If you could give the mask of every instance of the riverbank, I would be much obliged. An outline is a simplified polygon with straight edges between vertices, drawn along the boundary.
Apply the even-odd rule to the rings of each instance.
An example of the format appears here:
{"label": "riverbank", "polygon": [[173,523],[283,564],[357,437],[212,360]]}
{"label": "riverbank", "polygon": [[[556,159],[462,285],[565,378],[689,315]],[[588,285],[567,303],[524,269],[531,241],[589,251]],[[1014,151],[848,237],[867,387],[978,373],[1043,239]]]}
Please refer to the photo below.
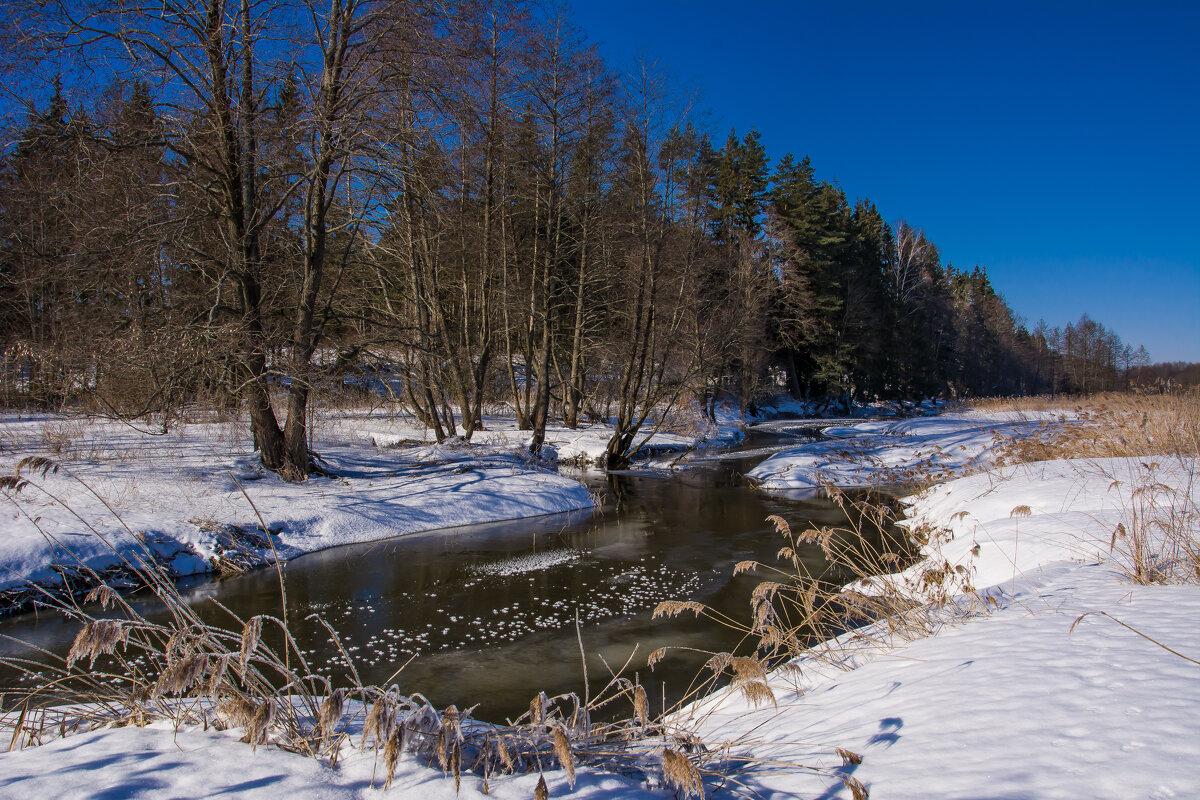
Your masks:
{"label": "riverbank", "polygon": [[0,470],[12,475],[23,461],[20,477],[29,484],[8,494],[0,520],[0,591],[11,606],[38,593],[32,584],[53,589],[64,582],[86,587],[91,572],[121,584],[126,566],[153,559],[173,576],[249,569],[329,547],[455,526],[568,512],[589,513],[595,502],[585,486],[510,446],[498,430],[486,444],[423,442],[421,429],[405,420],[349,415],[327,421],[318,449],[332,476],[316,476],[301,484],[288,483],[262,468],[242,428],[234,423],[197,423],[178,426],[165,435],[150,436],[115,422],[44,415],[9,415],[1,420],[4,439]]}
{"label": "riverbank", "polygon": [[[1193,766],[1200,737],[1200,632],[1194,622],[1200,610],[1200,587],[1193,585],[1138,585],[1131,579],[1140,556],[1165,566],[1171,544],[1152,531],[1154,543],[1139,556],[1132,542],[1132,518],[1147,507],[1138,503],[1137,487],[1162,486],[1158,500],[1163,519],[1175,514],[1190,527],[1191,543],[1198,541],[1196,462],[1158,464],[1151,472],[1137,459],[1041,461],[951,480],[912,500],[909,523],[950,531],[953,537],[930,554],[964,569],[962,581],[979,594],[961,595],[931,624],[936,634],[912,642],[875,627],[846,636],[822,657],[805,658],[770,678],[778,706],[750,708],[739,694],[712,698],[691,710],[706,741],[728,741],[749,758],[780,763],[749,767],[738,779],[758,796],[851,797],[842,783],[783,765],[819,761],[868,787],[873,798],[977,797],[1012,798],[1164,798],[1200,796],[1200,780]],[[834,746],[854,752],[862,763],[839,763]],[[825,749],[799,743],[824,742]]]}
{"label": "riverbank", "polygon": [[[1112,433],[1116,450],[1131,449],[1126,430],[1106,430],[1104,418],[1084,413],[1044,426],[1057,412],[970,413],[928,420],[862,425],[831,433],[848,439],[799,447],[767,460],[755,470],[763,486],[805,488],[830,480],[861,485],[890,482],[897,471],[933,469],[944,481],[907,500],[907,527],[932,533],[922,564],[874,584],[906,585],[911,597],[930,593],[924,579],[930,564],[944,564],[954,597],[928,623],[933,635],[909,641],[903,632],[876,626],[854,632],[773,674],[769,680],[778,705],[750,708],[738,692],[711,697],[689,710],[705,741],[729,742],[751,765],[737,778],[746,791],[761,796],[851,797],[838,775],[859,782],[876,798],[974,797],[1015,798],[1166,798],[1200,796],[1200,780],[1193,766],[1200,734],[1200,628],[1200,574],[1196,570],[1200,529],[1198,461],[1164,443],[1157,454],[1121,457],[1060,458],[996,466],[1025,451],[1087,450]],[[786,765],[821,763],[838,774],[833,779]],[[851,451],[870,457],[857,466],[841,456]],[[1145,429],[1147,413],[1139,410],[1131,421]],[[832,746],[854,753],[843,761]],[[855,587],[871,592],[870,580]]]}
{"label": "riverbank", "polygon": [[[321,411],[314,422],[316,450],[331,473],[294,485],[261,468],[244,421],[192,421],[155,436],[118,422],[50,414],[5,414],[0,417],[0,474],[16,475],[18,464],[27,487],[9,494],[0,517],[0,606],[12,608],[64,583],[86,588],[91,571],[118,585],[131,579],[124,565],[150,557],[174,576],[250,569],[330,547],[452,527],[562,513],[590,513],[596,502],[584,485],[557,472],[558,462],[590,463],[603,454],[612,428],[598,423],[573,429],[550,425],[542,459],[533,459],[524,451],[528,437],[511,418],[492,416],[470,444],[455,438],[437,445],[423,426],[410,417],[379,412]],[[726,417],[719,426],[697,421],[687,433],[661,431],[652,438],[654,445],[682,449],[704,440],[727,443],[740,435],[736,421]]]}
{"label": "riverbank", "polygon": [[[1200,793],[1191,763],[1200,731],[1194,712],[1200,699],[1200,634],[1194,633],[1200,593],[1195,585],[1141,585],[1134,581],[1142,568],[1163,569],[1187,557],[1169,549],[1173,539],[1145,520],[1176,521],[1185,541],[1196,541],[1198,492],[1195,460],[1130,458],[1052,459],[997,468],[945,481],[910,501],[911,525],[945,532],[925,555],[947,560],[976,592],[946,606],[932,636],[908,642],[872,628],[846,636],[824,659],[806,658],[769,678],[776,702],[749,707],[741,695],[718,694],[691,709],[691,722],[710,749],[730,743],[737,792],[762,796],[852,797],[849,778],[869,788],[872,797],[1184,797]],[[39,792],[53,796],[95,796],[97,785],[121,796],[234,796],[371,797],[377,757],[345,743],[336,771],[293,754],[238,744],[236,732],[160,726],[101,730],[0,756],[0,786],[10,793]],[[859,426],[835,434],[888,455],[877,479],[887,482],[892,464],[952,451],[965,469],[1007,456],[986,431],[1008,420],[1020,442],[1052,430],[1040,420],[972,414]],[[637,778],[603,775],[580,766],[573,791],[565,770],[546,771],[550,796],[609,797],[655,796]],[[407,757],[392,787],[391,796],[476,796],[484,789],[478,777],[464,775],[461,785]],[[489,796],[530,797],[538,779],[535,775],[492,779]],[[780,456],[775,465],[794,479],[816,444]],[[213,775],[214,758],[229,767]]]}

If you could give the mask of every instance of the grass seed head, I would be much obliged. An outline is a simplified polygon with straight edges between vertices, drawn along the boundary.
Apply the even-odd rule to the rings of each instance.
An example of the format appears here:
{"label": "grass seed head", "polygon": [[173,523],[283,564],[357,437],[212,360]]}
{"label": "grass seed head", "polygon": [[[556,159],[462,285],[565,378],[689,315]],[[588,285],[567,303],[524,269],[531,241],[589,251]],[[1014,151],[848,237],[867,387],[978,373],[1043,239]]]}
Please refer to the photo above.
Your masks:
{"label": "grass seed head", "polygon": [[155,685],[152,696],[156,698],[166,695],[181,695],[193,686],[201,684],[208,672],[209,658],[207,654],[201,653],[190,653],[181,658],[169,661],[167,666],[160,675]]}
{"label": "grass seed head", "polygon": [[647,667],[651,669],[665,657],[667,652],[667,648],[661,647],[651,652],[647,659]]}
{"label": "grass seed head", "polygon": [[89,658],[89,668],[93,666],[97,656],[114,653],[118,644],[128,644],[129,629],[119,620],[95,620],[86,624],[77,635],[68,654],[67,665],[69,669],[76,661],[85,657]]}
{"label": "grass seed head", "polygon": [[842,776],[843,783],[851,792],[853,800],[869,800],[869,793],[865,785],[852,776]]}
{"label": "grass seed head", "polygon": [[207,695],[215,699],[219,696],[220,688],[226,674],[229,663],[232,657],[227,655],[213,657],[211,663],[211,670],[207,690]]}
{"label": "grass seed head", "polygon": [[38,456],[32,456],[21,459],[16,466],[15,471],[15,475],[19,477],[21,473],[27,470],[31,472],[40,473],[40,477],[44,478],[49,474],[56,474],[59,469],[59,464],[49,458]]}
{"label": "grass seed head", "polygon": [[705,668],[710,670],[715,674],[719,674],[732,664],[733,658],[731,654],[726,652],[714,654],[705,664]]}
{"label": "grass seed head", "polygon": [[555,755],[561,765],[566,770],[569,784],[573,789],[575,782],[575,766],[570,747],[570,741],[565,731],[560,727],[554,727],[554,749]]}
{"label": "grass seed head", "polygon": [[367,739],[372,738],[375,742],[377,747],[381,744],[386,742],[394,735],[397,724],[397,716],[395,704],[391,696],[385,693],[379,696],[373,704],[365,720],[362,735],[362,745],[365,749]]}
{"label": "grass seed head", "polygon": [[789,523],[781,517],[777,515],[771,515],[766,518],[766,521],[771,522],[774,526],[777,533],[786,537],[791,537],[791,529]]}
{"label": "grass seed head", "polygon": [[840,747],[836,749],[836,753],[842,758],[844,767],[862,764],[862,756],[852,751]]}
{"label": "grass seed head", "polygon": [[274,699],[268,698],[258,706],[254,712],[246,729],[246,737],[255,749],[260,744],[266,744],[268,732],[274,722],[276,712]]}
{"label": "grass seed head", "polygon": [[241,635],[240,654],[239,662],[241,672],[244,674],[251,655],[258,646],[261,636],[262,616],[255,616],[246,622]]}
{"label": "grass seed head", "polygon": [[251,702],[240,695],[233,695],[220,700],[217,707],[219,711],[225,718],[229,727],[247,727],[258,708]]}
{"label": "grass seed head", "polygon": [[633,688],[633,698],[634,716],[639,725],[645,727],[648,723],[649,717],[648,713],[649,709],[647,696],[644,687],[639,684]]}
{"label": "grass seed head", "polygon": [[386,772],[385,789],[389,788],[393,780],[396,767],[405,744],[406,729],[404,725],[398,725],[394,732],[386,741],[384,752],[384,761]]}
{"label": "grass seed head", "polygon": [[663,772],[666,784],[675,789],[678,795],[684,798],[696,797],[701,799],[704,795],[703,783],[699,771],[686,755],[670,748],[665,748],[662,755]]}
{"label": "grass seed head", "polygon": [[102,609],[106,610],[117,601],[117,595],[116,591],[106,584],[100,583],[89,592],[84,601],[88,603],[99,602]]}
{"label": "grass seed head", "polygon": [[736,679],[741,681],[754,680],[766,680],[766,673],[761,663],[756,659],[748,657],[732,657],[730,664],[736,675]]}
{"label": "grass seed head", "polygon": [[500,734],[496,739],[496,750],[498,756],[508,772],[511,773],[515,770],[515,764],[506,744],[506,737]]}
{"label": "grass seed head", "polygon": [[456,795],[459,793],[461,785],[461,746],[459,740],[453,742],[450,758],[450,766],[454,778]]}
{"label": "grass seed head", "polygon": [[530,721],[532,725],[539,725],[545,723],[545,715],[549,702],[547,697],[544,692],[541,692],[531,700],[530,707]]}
{"label": "grass seed head", "polygon": [[[751,560],[745,560],[736,564],[734,571],[735,576],[746,572],[750,572],[754,570],[758,567],[758,562]],[[784,548],[784,550],[789,550],[789,548]],[[782,554],[783,550],[780,551]]]}
{"label": "grass seed head", "polygon": [[673,618],[687,611],[691,611],[698,617],[705,609],[704,605],[695,601],[681,601],[669,600],[661,603],[656,607],[653,613],[652,618],[656,619],[662,616]]}
{"label": "grass seed head", "polygon": [[0,476],[0,490],[11,495],[16,495],[29,485],[28,481],[15,476],[4,475],[6,476]]}
{"label": "grass seed head", "polygon": [[331,738],[342,717],[346,692],[343,687],[332,692],[321,704],[318,715],[318,728],[322,737],[327,739]]}

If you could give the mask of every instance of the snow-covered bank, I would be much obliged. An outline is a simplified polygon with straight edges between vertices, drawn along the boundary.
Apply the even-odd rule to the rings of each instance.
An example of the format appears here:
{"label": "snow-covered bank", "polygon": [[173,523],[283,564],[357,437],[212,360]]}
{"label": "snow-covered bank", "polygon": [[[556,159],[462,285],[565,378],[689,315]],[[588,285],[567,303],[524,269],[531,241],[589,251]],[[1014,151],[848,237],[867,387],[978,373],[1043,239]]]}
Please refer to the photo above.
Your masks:
{"label": "snow-covered bank", "polygon": [[[162,436],[148,436],[115,423],[11,415],[3,419],[4,449],[0,470],[12,474],[18,462],[29,456],[49,457],[58,467],[48,471],[27,467],[21,473],[31,484],[6,498],[0,516],[0,589],[18,589],[31,581],[54,583],[62,571],[85,566],[100,573],[144,553],[144,547],[178,576],[213,570],[214,559],[244,565],[262,564],[329,547],[463,525],[568,512],[589,512],[596,502],[584,485],[526,457],[497,435],[486,444],[423,444],[419,430],[388,419],[352,418],[341,421],[318,450],[335,477],[314,477],[302,484],[290,484],[262,468],[250,446],[231,425],[186,425]],[[260,517],[272,533],[269,543],[261,533]]]}
{"label": "snow-covered bank", "polygon": [[[350,800],[354,798],[417,798],[435,800],[484,797],[481,778],[465,774],[457,791],[454,778],[407,755],[399,761],[390,789],[382,789],[386,771],[373,747],[359,751],[358,737],[342,746],[336,770],[323,761],[260,745],[256,750],[238,740],[241,730],[218,731],[197,726],[178,729],[161,721],[145,728],[123,727],[77,734],[37,747],[0,754],[0,793],[1,797],[57,798],[63,800],[110,798],[152,800],[220,797],[265,800]],[[598,800],[621,798],[664,798],[664,793],[645,790],[630,779],[579,769],[573,788],[562,770],[545,773],[550,796]],[[527,800],[534,797],[539,775],[535,773],[491,778],[486,796],[500,800]],[[362,730],[361,713],[355,729]]]}
{"label": "snow-covered bank", "polygon": [[[749,709],[740,697],[726,699],[701,727],[706,741],[738,740],[753,758],[779,761],[780,765],[753,767],[739,778],[760,797],[851,798],[851,793],[837,782],[785,766],[790,763],[811,763],[836,745],[861,755],[863,762],[843,769],[867,786],[874,800],[889,798],[1154,798],[1200,797],[1200,777],[1195,768],[1200,731],[1200,666],[1165,650],[1142,635],[1194,658],[1200,657],[1200,635],[1194,622],[1200,611],[1200,591],[1191,586],[1129,586],[1120,572],[1104,566],[1058,562],[1032,571],[1014,585],[1004,584],[999,610],[918,641],[854,659],[855,669],[840,672],[821,664],[802,664],[800,679],[776,675],[772,682],[780,707]],[[1109,614],[1137,633],[1104,616],[1078,617],[1088,612]],[[823,750],[801,743],[827,743]]]}
{"label": "snow-covered bank", "polygon": [[989,464],[997,446],[1012,437],[1035,435],[1061,416],[1057,414],[974,413],[968,412],[941,416],[865,422],[852,425],[827,427],[824,431],[829,440],[807,443],[778,453],[760,464],[747,475],[765,489],[814,489],[828,483],[844,488],[912,482],[913,476],[944,477]]}
{"label": "snow-covered bank", "polygon": [[[834,746],[862,755],[862,764],[848,763],[839,770],[869,788],[871,798],[978,797],[1001,798],[1167,798],[1200,796],[1200,776],[1194,768],[1200,740],[1200,627],[1200,587],[1191,573],[1200,536],[1200,492],[1196,459],[1176,457],[1060,460],[1011,466],[948,481],[910,499],[909,526],[942,531],[944,541],[926,554],[962,567],[960,582],[979,591],[952,604],[935,636],[905,643],[877,627],[844,636],[833,662],[809,656],[770,676],[778,706],[751,708],[737,692],[712,697],[690,709],[706,742],[738,741],[737,751],[763,763],[738,777],[757,796],[851,797],[841,782],[785,765],[829,761]],[[880,454],[879,470],[948,452],[960,468],[988,459],[994,418],[985,427],[950,420],[918,421],[919,436],[888,454],[886,441],[867,441],[864,448]],[[1130,579],[1141,563],[1164,575],[1181,568],[1188,585],[1135,585]],[[803,474],[813,464],[794,455],[789,461]],[[920,588],[919,567],[909,571],[913,592]],[[896,426],[884,425],[881,431],[894,438]]]}
{"label": "snow-covered bank", "polygon": [[[596,502],[584,485],[555,471],[555,460],[592,463],[602,456],[614,430],[607,424],[585,424],[574,430],[550,424],[541,461],[527,456],[529,432],[518,430],[512,417],[488,416],[470,443],[454,438],[437,445],[423,426],[406,415],[317,409],[315,413],[313,446],[335,477],[314,477],[302,484],[290,484],[262,468],[243,422],[192,422],[156,436],[116,422],[45,414],[0,414],[0,474],[12,474],[23,458],[50,458],[57,467],[49,472],[27,466],[21,474],[31,485],[0,500],[0,609],[38,595],[29,582],[53,587],[87,568],[118,584],[123,579],[121,565],[149,554],[178,577],[223,568],[256,567],[334,546],[372,541],[411,533],[567,512],[590,513]],[[741,420],[723,407],[715,424],[695,412],[690,422],[678,411],[687,433],[647,430],[654,448],[681,453],[701,441],[726,445],[741,437]],[[270,542],[261,532],[263,522],[271,533]]]}

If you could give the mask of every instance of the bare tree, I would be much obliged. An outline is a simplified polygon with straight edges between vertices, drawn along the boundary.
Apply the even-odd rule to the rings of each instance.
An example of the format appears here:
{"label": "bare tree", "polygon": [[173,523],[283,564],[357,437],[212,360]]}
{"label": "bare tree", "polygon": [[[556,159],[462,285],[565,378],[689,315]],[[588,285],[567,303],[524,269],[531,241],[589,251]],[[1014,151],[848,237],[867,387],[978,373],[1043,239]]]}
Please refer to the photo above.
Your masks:
{"label": "bare tree", "polygon": [[[191,264],[193,287],[206,295],[206,310],[191,322],[210,341],[226,342],[235,370],[236,390],[246,399],[254,440],[265,465],[290,480],[303,480],[314,467],[307,450],[307,407],[312,377],[312,360],[323,332],[317,313],[327,273],[332,210],[351,173],[368,102],[376,90],[369,44],[388,24],[391,5],[355,0],[332,0],[323,8],[305,0],[250,4],[249,0],[185,0],[114,2],[96,0],[90,3],[47,3],[42,9],[40,30],[58,51],[97,61],[123,59],[128,71],[151,82],[158,99],[166,145],[176,165],[172,195],[178,207],[178,257]],[[287,419],[281,428],[272,403],[271,378],[277,373],[288,383]],[[280,312],[291,317],[287,335],[277,336],[272,329]],[[296,103],[290,118],[271,113],[273,104]],[[273,350],[285,355],[269,362]]]}
{"label": "bare tree", "polygon": [[626,87],[630,97],[614,203],[615,224],[620,228],[613,253],[614,281],[613,325],[610,342],[613,358],[609,368],[615,381],[613,392],[617,409],[614,433],[606,447],[605,462],[609,468],[624,466],[642,443],[638,441],[639,432],[654,413],[660,422],[691,384],[695,364],[683,333],[687,329],[689,304],[686,250],[671,247],[673,210],[669,203],[677,196],[671,184],[677,174],[671,167],[663,171],[656,157],[667,132],[675,127],[667,117],[669,111],[662,78],[643,65]]}

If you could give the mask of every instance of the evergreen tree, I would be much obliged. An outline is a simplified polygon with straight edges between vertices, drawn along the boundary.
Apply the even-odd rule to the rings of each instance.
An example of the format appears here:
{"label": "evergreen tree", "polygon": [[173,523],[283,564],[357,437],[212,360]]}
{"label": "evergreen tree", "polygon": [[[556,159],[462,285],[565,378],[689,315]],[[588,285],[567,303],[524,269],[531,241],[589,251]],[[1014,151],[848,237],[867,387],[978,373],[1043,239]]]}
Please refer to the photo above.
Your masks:
{"label": "evergreen tree", "polygon": [[781,317],[776,327],[795,388],[806,396],[832,398],[844,396],[851,388],[848,372],[851,350],[843,334],[846,299],[846,248],[851,235],[851,216],[844,193],[836,186],[818,181],[808,156],[798,163],[790,155],[783,157],[776,169],[770,207],[773,223],[774,251],[781,287],[779,306]]}

